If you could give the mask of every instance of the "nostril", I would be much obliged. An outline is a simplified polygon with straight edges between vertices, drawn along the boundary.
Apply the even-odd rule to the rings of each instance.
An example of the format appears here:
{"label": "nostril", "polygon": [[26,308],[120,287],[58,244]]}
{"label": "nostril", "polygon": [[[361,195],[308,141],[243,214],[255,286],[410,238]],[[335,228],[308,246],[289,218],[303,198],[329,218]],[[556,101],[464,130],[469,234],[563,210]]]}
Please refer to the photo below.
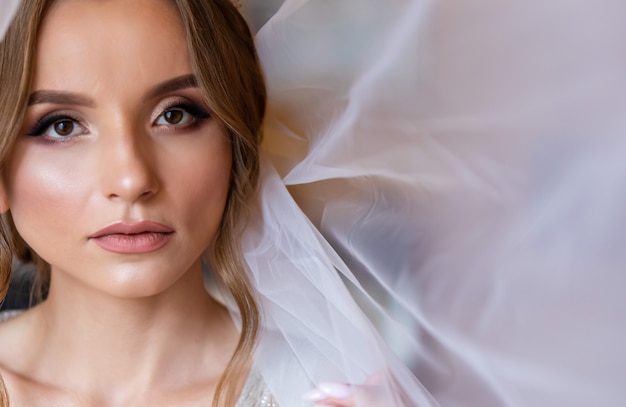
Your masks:
{"label": "nostril", "polygon": [[143,192],[140,196],[143,198],[148,197],[152,195],[153,195],[154,191],[150,190],[147,190]]}

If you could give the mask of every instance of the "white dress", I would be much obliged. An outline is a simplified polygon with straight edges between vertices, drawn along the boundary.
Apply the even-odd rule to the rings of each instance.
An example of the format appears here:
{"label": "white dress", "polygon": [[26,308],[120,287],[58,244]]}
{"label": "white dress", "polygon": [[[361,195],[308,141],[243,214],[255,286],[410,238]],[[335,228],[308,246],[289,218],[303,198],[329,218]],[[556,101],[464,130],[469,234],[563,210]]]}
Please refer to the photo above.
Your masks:
{"label": "white dress", "polygon": [[259,372],[253,367],[245,384],[235,407],[279,407],[272,396],[269,392]]}

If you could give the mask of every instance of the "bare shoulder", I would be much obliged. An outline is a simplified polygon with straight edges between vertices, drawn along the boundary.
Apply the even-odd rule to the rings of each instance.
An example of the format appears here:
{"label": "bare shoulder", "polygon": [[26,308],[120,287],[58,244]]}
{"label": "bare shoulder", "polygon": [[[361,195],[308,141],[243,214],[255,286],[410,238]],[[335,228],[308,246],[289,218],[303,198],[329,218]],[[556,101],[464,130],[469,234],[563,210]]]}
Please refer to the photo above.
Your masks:
{"label": "bare shoulder", "polygon": [[0,366],[10,369],[20,364],[28,350],[29,337],[33,335],[34,314],[35,310],[29,310],[11,315],[7,315],[6,311],[1,314],[2,322],[0,322],[0,351]]}
{"label": "bare shoulder", "polygon": [[[8,392],[11,407],[30,406],[41,406],[72,405],[58,390],[32,380],[26,373],[31,362],[32,355],[29,351],[30,338],[36,333],[35,318],[36,311],[30,310],[13,316],[0,322],[0,374]],[[55,404],[55,400],[60,401],[65,398],[65,404]],[[8,316],[4,313],[3,317]]]}
{"label": "bare shoulder", "polygon": [[0,366],[0,373],[6,389],[8,393],[10,407],[71,407],[85,405],[77,398],[61,390],[45,384],[37,382],[17,372],[10,370],[3,366]]}
{"label": "bare shoulder", "polygon": [[0,345],[0,372],[7,386],[14,381],[19,376],[20,366],[24,360],[24,353],[28,351],[28,339],[29,323],[31,319],[30,311],[25,311],[21,312],[15,311],[3,311],[0,315]]}

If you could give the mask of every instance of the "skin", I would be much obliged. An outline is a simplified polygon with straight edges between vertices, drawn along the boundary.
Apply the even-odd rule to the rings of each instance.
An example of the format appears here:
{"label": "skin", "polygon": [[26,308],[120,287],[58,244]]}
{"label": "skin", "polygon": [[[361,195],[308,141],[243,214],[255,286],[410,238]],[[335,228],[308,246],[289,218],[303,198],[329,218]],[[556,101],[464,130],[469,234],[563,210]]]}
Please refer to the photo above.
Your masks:
{"label": "skin", "polygon": [[[55,3],[44,20],[38,46],[33,91],[58,91],[78,95],[80,104],[50,100],[30,105],[13,155],[3,175],[0,208],[11,210],[19,233],[51,265],[52,281],[47,301],[0,326],[0,369],[14,406],[134,406],[207,405],[234,349],[239,336],[226,310],[207,295],[203,286],[200,256],[213,241],[223,212],[228,189],[231,163],[230,145],[222,126],[213,117],[195,118],[183,109],[169,107],[182,101],[203,106],[200,91],[193,86],[155,94],[158,85],[191,73],[184,32],[176,11],[166,1],[142,0],[116,0],[104,1],[62,0]],[[134,222],[152,220],[174,230],[166,246],[148,253],[122,254],[104,250],[90,238],[97,231],[116,222]],[[55,127],[70,133],[62,139],[53,125],[37,137],[27,135],[39,120],[53,111],[72,116]],[[176,124],[164,120],[166,110],[179,120]]]}

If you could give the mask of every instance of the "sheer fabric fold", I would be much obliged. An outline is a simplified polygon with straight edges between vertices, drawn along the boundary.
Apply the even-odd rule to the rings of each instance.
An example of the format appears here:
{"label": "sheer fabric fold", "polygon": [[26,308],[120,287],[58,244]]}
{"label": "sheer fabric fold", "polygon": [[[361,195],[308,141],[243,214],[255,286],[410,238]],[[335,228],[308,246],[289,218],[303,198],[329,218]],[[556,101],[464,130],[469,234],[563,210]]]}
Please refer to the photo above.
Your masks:
{"label": "sheer fabric fold", "polygon": [[[626,394],[621,383],[626,375],[626,355],[620,345],[626,338],[621,316],[626,311],[624,229],[626,98],[626,4],[615,0],[479,1],[367,0],[287,0],[280,2],[244,2],[244,10],[255,10],[249,18],[258,29],[257,44],[269,85],[270,104],[264,148],[295,201],[315,226],[283,219],[282,210],[266,214],[265,225],[277,222],[277,244],[326,248],[316,228],[342,261],[327,252],[331,264],[306,264],[328,274],[335,268],[387,345],[373,340],[375,334],[344,322],[361,311],[348,307],[316,319],[299,335],[317,339],[320,331],[334,329],[338,354],[355,355],[361,343],[390,347],[420,381],[403,381],[415,405],[470,406],[576,406],[625,404]],[[393,358],[367,350],[355,357],[336,358],[341,374],[333,379],[357,382],[387,362],[395,376],[397,365]],[[319,282],[311,280],[281,295],[264,280],[264,267],[255,267],[266,300],[292,310],[286,295]],[[346,293],[324,288],[322,296],[313,296],[318,313]],[[271,193],[263,205],[279,208],[290,196]],[[290,263],[287,269],[299,270],[302,262]],[[294,359],[302,350],[293,344]],[[365,371],[353,376],[354,365]],[[325,380],[306,371],[313,381]],[[291,326],[289,318],[275,325]],[[330,276],[324,284],[335,285]]]}
{"label": "sheer fabric fold", "polygon": [[5,32],[17,10],[21,0],[3,0],[0,4],[0,39],[4,36]]}

